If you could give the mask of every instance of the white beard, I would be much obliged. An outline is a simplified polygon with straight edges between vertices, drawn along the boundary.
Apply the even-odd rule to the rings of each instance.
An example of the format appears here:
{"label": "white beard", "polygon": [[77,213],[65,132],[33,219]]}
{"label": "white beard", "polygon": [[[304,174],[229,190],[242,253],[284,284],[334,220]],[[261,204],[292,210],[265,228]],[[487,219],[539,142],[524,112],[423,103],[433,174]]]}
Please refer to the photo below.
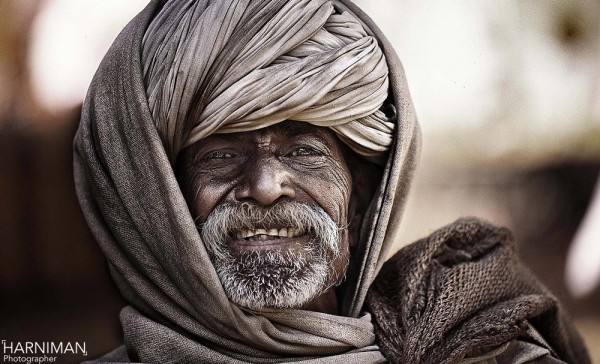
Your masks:
{"label": "white beard", "polygon": [[264,254],[253,252],[242,254],[239,258],[235,258],[225,261],[215,261],[215,266],[223,287],[231,300],[239,305],[253,309],[259,309],[267,307],[282,308],[299,307],[317,295],[325,290],[329,275],[329,271],[325,259],[318,256],[308,260],[293,252],[270,251]]}
{"label": "white beard", "polygon": [[[225,291],[231,301],[241,306],[252,309],[273,308],[297,308],[324,292],[339,280],[338,273],[332,267],[332,261],[339,256],[339,228],[321,207],[290,202],[286,202],[267,209],[248,204],[243,204],[239,206],[225,205],[220,206],[212,212],[200,229],[202,238]],[[267,251],[248,251],[236,252],[226,243],[232,232],[241,227],[252,229],[256,227],[258,222],[265,225],[276,224],[297,228],[304,231],[310,231],[314,238],[300,250],[290,250],[274,249]]]}

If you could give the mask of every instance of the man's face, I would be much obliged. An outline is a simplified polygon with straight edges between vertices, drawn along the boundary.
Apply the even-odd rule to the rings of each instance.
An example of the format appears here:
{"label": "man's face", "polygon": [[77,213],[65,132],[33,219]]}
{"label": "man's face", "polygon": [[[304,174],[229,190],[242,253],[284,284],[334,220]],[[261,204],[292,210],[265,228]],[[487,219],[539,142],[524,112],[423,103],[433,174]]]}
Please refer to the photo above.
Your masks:
{"label": "man's face", "polygon": [[232,301],[249,308],[304,306],[317,296],[331,288],[343,278],[348,264],[349,256],[347,224],[352,182],[342,145],[332,131],[305,123],[288,121],[255,131],[226,134],[214,134],[194,144],[181,153],[177,166],[178,179],[198,226],[202,237],[226,292]]}

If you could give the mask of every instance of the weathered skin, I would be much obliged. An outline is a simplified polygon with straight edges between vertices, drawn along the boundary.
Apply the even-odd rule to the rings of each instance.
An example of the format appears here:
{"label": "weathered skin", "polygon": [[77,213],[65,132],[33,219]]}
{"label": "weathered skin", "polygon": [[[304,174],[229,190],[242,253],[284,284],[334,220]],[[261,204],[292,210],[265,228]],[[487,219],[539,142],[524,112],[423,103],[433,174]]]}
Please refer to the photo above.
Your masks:
{"label": "weathered skin", "polygon": [[[347,227],[350,221],[349,216],[354,217],[356,204],[351,202],[353,180],[348,163],[347,150],[331,130],[300,122],[286,121],[267,128],[254,131],[226,134],[214,134],[189,147],[180,154],[177,164],[178,179],[191,210],[198,223],[204,222],[213,209],[222,204],[237,204],[248,202],[263,207],[269,207],[283,201],[292,201],[307,204],[318,204],[341,227]],[[257,241],[250,243],[232,239],[227,242],[232,252],[253,250],[260,251],[271,249],[300,249],[310,240],[309,235],[299,237]],[[349,237],[348,228],[341,231],[340,255],[332,261],[333,273],[327,286],[335,284],[336,277],[341,277],[345,274],[350,255],[350,244],[354,245],[355,236]],[[335,288],[331,288],[306,304],[303,308],[336,314],[338,310]],[[351,225],[359,223],[355,218]],[[356,231],[353,225],[350,231]]]}

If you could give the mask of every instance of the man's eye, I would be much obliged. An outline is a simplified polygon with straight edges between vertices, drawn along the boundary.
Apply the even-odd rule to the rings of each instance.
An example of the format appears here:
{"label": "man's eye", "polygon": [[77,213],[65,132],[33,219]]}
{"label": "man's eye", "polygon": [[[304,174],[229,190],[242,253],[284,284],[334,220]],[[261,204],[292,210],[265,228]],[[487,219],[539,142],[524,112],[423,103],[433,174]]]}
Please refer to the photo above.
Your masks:
{"label": "man's eye", "polygon": [[307,147],[300,147],[295,149],[289,154],[291,157],[306,156],[317,156],[321,155],[321,153],[311,148]]}
{"label": "man's eye", "polygon": [[203,158],[204,160],[223,159],[234,158],[236,155],[234,153],[226,151],[215,151],[210,153],[209,153]]}

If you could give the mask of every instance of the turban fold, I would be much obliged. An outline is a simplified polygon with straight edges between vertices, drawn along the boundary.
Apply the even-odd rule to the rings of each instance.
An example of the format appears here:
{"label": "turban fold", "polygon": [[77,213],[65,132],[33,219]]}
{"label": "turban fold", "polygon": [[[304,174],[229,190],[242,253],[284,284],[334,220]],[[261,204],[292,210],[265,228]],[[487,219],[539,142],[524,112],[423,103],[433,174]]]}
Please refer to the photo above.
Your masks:
{"label": "turban fold", "polygon": [[169,157],[173,161],[182,149],[213,133],[228,133],[255,130],[286,120],[294,120],[331,128],[354,151],[373,161],[382,163],[391,143],[395,116],[391,104],[384,104],[388,96],[388,68],[383,53],[374,37],[368,35],[358,19],[348,12],[338,9],[328,0],[301,0],[258,2],[246,0],[175,0],[167,2],[153,20],[143,37],[142,60],[145,86],[151,113]]}

